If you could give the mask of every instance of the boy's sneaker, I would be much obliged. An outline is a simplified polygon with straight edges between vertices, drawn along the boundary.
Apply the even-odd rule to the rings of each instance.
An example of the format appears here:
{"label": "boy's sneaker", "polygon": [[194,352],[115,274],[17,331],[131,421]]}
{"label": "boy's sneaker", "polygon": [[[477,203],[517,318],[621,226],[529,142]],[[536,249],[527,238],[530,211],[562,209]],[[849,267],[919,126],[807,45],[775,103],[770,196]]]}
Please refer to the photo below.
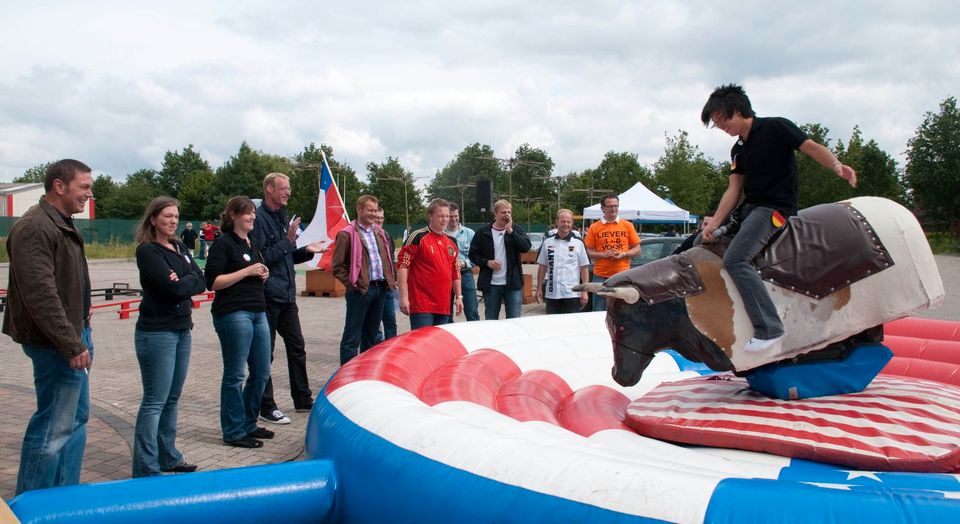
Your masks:
{"label": "boy's sneaker", "polygon": [[757,353],[766,352],[780,346],[783,340],[784,336],[782,335],[772,339],[765,339],[751,338],[744,347],[744,350],[749,353]]}
{"label": "boy's sneaker", "polygon": [[278,424],[282,425],[291,423],[291,420],[279,409],[275,409],[269,412],[262,412],[260,415],[260,419],[274,424]]}
{"label": "boy's sneaker", "polygon": [[311,399],[309,403],[307,403],[295,407],[295,411],[299,413],[309,412],[312,411],[314,401]]}

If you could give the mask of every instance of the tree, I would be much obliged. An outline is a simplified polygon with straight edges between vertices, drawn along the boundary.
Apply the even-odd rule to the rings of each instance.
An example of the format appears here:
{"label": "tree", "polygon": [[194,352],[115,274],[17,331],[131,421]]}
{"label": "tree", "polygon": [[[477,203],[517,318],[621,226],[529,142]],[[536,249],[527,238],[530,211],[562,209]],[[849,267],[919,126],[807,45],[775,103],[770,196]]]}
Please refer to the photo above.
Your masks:
{"label": "tree", "polygon": [[321,149],[326,156],[329,168],[344,202],[344,206],[351,217],[355,215],[355,204],[359,196],[367,192],[366,185],[360,182],[355,172],[351,167],[336,160],[331,146],[323,144],[319,147],[312,142],[294,157],[294,168],[291,177],[291,186],[292,192],[288,206],[289,212],[299,214],[305,223],[312,221],[316,210],[319,191],[319,171],[322,158]]}
{"label": "tree", "polygon": [[368,174],[368,187],[369,193],[377,197],[385,212],[385,222],[405,224],[407,226],[425,222],[426,216],[421,191],[414,186],[412,173],[403,168],[396,158],[388,157],[386,161],[379,164],[370,161],[366,166]]}
{"label": "tree", "polygon": [[[796,152],[799,178],[798,186],[799,190],[798,203],[800,209],[819,204],[834,202],[852,197],[853,190],[847,181],[837,176],[834,171],[821,165],[803,153]],[[830,148],[829,130],[817,122],[800,126],[810,139]],[[841,161],[846,160],[841,152],[842,147],[832,149]]]}
{"label": "tree", "polygon": [[181,203],[180,211],[182,219],[210,220],[218,217],[225,206],[225,200],[213,190],[214,174],[208,170],[197,170],[187,174],[180,186],[177,197]]}
{"label": "tree", "polygon": [[846,164],[852,167],[857,173],[858,185],[852,192],[854,196],[878,196],[891,199],[903,204],[907,204],[907,195],[895,159],[881,149],[875,140],[871,140],[865,143],[860,128],[855,126],[849,142],[845,148],[841,142],[837,147],[838,157]]}
{"label": "tree", "polygon": [[666,146],[663,154],[654,165],[653,177],[655,186],[650,188],[660,192],[661,196],[668,197],[680,207],[694,213],[705,214],[713,211],[726,187],[726,180],[716,164],[706,158],[697,146],[690,144],[688,132],[680,130],[677,137],[666,137]]}
{"label": "tree", "polygon": [[912,138],[908,140],[906,178],[918,207],[931,217],[951,222],[955,229],[960,227],[960,182],[960,113],[957,108],[956,98],[950,96],[940,104],[939,113],[927,112],[923,121]]}
{"label": "tree", "polygon": [[109,207],[109,203],[115,194],[118,185],[109,175],[101,174],[94,179],[92,190],[96,202],[97,210],[97,216],[104,218],[111,218],[103,213],[104,206]]}
{"label": "tree", "polygon": [[570,176],[562,189],[562,196],[561,200],[565,207],[569,206],[578,213],[583,209],[599,202],[600,198],[608,193],[622,193],[639,181],[648,187],[653,187],[653,180],[649,170],[639,164],[636,154],[624,152],[619,153],[608,151],[596,169],[586,169],[581,173]]}
{"label": "tree", "polygon": [[542,223],[553,222],[550,215],[551,205],[555,206],[556,200],[555,196],[556,187],[549,177],[553,170],[554,163],[547,153],[528,144],[523,144],[517,148],[513,156],[516,161],[509,171],[504,172],[504,176],[511,178],[506,185],[501,181],[501,188],[505,189],[512,184],[513,188],[513,195],[506,198],[511,201],[513,211],[512,215],[514,221],[521,224]]}
{"label": "tree", "polygon": [[212,172],[208,162],[201,157],[199,153],[193,149],[194,145],[190,144],[181,151],[167,151],[164,156],[161,169],[157,175],[160,187],[170,196],[179,196],[181,187],[190,174],[197,172]]}
{"label": "tree", "polygon": [[126,177],[126,181],[110,191],[108,200],[104,203],[101,216],[105,218],[137,219],[142,217],[145,209],[151,200],[157,196],[166,193],[159,187],[155,170],[142,169]]}
{"label": "tree", "polygon": [[13,179],[12,183],[41,183],[45,182],[46,170],[55,162],[51,161],[27,169],[22,176],[17,177]]}
{"label": "tree", "polygon": [[262,183],[265,176],[272,172],[278,172],[290,175],[291,168],[290,161],[283,157],[267,154],[254,150],[244,141],[236,154],[216,170],[214,181],[214,192],[220,196],[225,203],[232,196],[243,195],[253,198],[262,198]]}
{"label": "tree", "polygon": [[488,145],[475,143],[466,147],[449,163],[441,170],[437,172],[427,187],[428,194],[434,198],[440,198],[460,204],[461,222],[486,222],[491,215],[482,216],[479,211],[476,199],[476,183],[481,180],[496,181],[501,175],[501,169],[498,163],[488,159],[495,157],[494,150]]}

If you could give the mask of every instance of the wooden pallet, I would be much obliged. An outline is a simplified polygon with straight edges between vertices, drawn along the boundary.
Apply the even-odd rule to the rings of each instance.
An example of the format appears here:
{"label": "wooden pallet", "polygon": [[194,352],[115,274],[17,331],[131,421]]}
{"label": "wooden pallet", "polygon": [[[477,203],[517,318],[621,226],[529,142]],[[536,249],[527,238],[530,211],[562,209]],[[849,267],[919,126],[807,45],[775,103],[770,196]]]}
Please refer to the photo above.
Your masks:
{"label": "wooden pallet", "polygon": [[305,290],[300,293],[301,296],[322,297],[341,297],[345,296],[345,290],[327,291],[323,291]]}

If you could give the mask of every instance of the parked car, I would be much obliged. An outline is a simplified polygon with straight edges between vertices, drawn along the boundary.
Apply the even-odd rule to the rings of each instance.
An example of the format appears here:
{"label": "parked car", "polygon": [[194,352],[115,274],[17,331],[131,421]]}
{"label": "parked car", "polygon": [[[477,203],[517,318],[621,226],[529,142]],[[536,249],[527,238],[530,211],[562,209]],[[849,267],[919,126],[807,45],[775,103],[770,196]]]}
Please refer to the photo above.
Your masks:
{"label": "parked car", "polygon": [[545,234],[540,232],[529,232],[528,236],[531,242],[531,251],[535,251],[538,252],[545,238]]}
{"label": "parked car", "polygon": [[[687,236],[667,237],[658,236],[654,237],[641,237],[641,250],[640,254],[631,258],[630,265],[631,268],[639,266],[671,255],[684,240]],[[591,261],[590,270],[591,279],[593,276],[593,261]]]}
{"label": "parked car", "polygon": [[685,240],[685,236],[666,237],[662,237],[641,238],[641,253],[637,256],[631,258],[631,267],[636,267],[671,255],[679,246]]}
{"label": "parked car", "polygon": [[535,264],[538,257],[540,248],[545,238],[545,234],[540,232],[531,232],[527,234],[531,242],[531,247],[528,252],[521,254],[521,264]]}

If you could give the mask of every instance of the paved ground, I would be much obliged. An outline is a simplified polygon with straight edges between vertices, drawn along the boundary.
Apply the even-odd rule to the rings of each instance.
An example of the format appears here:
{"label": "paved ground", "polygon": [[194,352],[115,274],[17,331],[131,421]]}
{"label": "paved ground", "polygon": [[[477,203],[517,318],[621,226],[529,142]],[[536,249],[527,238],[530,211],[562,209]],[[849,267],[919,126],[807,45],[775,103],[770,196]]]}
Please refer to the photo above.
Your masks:
{"label": "paved ground", "polygon": [[[297,460],[302,456],[304,432],[308,414],[293,413],[282,346],[278,346],[273,374],[277,400],[294,422],[285,426],[264,425],[277,432],[276,438],[266,441],[263,448],[255,450],[232,448],[222,444],[219,426],[219,383],[222,370],[218,340],[211,323],[209,302],[194,312],[193,348],[189,373],[180,404],[178,446],[187,460],[206,470]],[[91,413],[82,482],[91,482],[129,478],[131,469],[131,444],[135,420],[142,392],[139,372],[132,345],[135,319],[119,320],[113,308],[99,310],[94,316],[95,361],[91,373]],[[21,441],[27,423],[35,407],[30,361],[8,337],[0,335],[0,403],[4,408],[4,422],[0,427],[0,498],[9,499],[14,493]],[[338,365],[338,347],[343,324],[344,306],[342,298],[300,297],[298,301],[308,349],[308,369],[312,388],[318,392]],[[948,293],[944,307],[925,313],[925,317],[949,320],[960,320],[960,256],[938,256],[937,261]],[[93,288],[107,287],[116,282],[126,282],[138,288],[138,274],[134,263],[129,261],[95,261],[90,265]],[[543,306],[532,304],[523,306],[523,316],[543,314]],[[0,288],[6,288],[7,264],[0,264]],[[401,333],[410,330],[406,317],[398,314]],[[298,277],[298,289],[304,289],[303,275]],[[527,265],[527,272],[536,267]]]}
{"label": "paved ground", "polygon": [[[219,390],[222,365],[219,341],[212,325],[209,302],[194,310],[193,344],[189,372],[180,403],[178,445],[186,460],[206,470],[297,460],[302,456],[307,413],[293,413],[282,341],[278,341],[274,365],[275,396],[280,407],[293,421],[288,425],[260,424],[277,432],[274,439],[265,441],[264,448],[253,450],[228,447],[222,443],[219,422]],[[131,449],[135,420],[142,394],[140,374],[133,346],[136,313],[126,320],[119,320],[115,308],[97,309],[93,317],[95,363],[90,371],[91,409],[82,482],[93,482],[129,478],[131,474]],[[0,498],[9,499],[14,495],[21,443],[27,423],[35,408],[31,364],[18,345],[5,335],[0,335],[0,406],[4,406],[4,424],[0,425]],[[317,393],[339,365],[339,343],[344,321],[344,298],[297,297],[308,351],[308,372],[312,389]],[[90,268],[93,289],[107,287],[124,281],[134,288],[140,287],[138,273],[134,261],[91,261]],[[543,305],[523,305],[523,315],[543,314]],[[398,332],[410,331],[407,317],[398,313]],[[0,264],[0,288],[7,288],[7,264]],[[298,275],[298,290],[305,287],[304,275]],[[534,271],[536,266],[524,265],[526,272]]]}

